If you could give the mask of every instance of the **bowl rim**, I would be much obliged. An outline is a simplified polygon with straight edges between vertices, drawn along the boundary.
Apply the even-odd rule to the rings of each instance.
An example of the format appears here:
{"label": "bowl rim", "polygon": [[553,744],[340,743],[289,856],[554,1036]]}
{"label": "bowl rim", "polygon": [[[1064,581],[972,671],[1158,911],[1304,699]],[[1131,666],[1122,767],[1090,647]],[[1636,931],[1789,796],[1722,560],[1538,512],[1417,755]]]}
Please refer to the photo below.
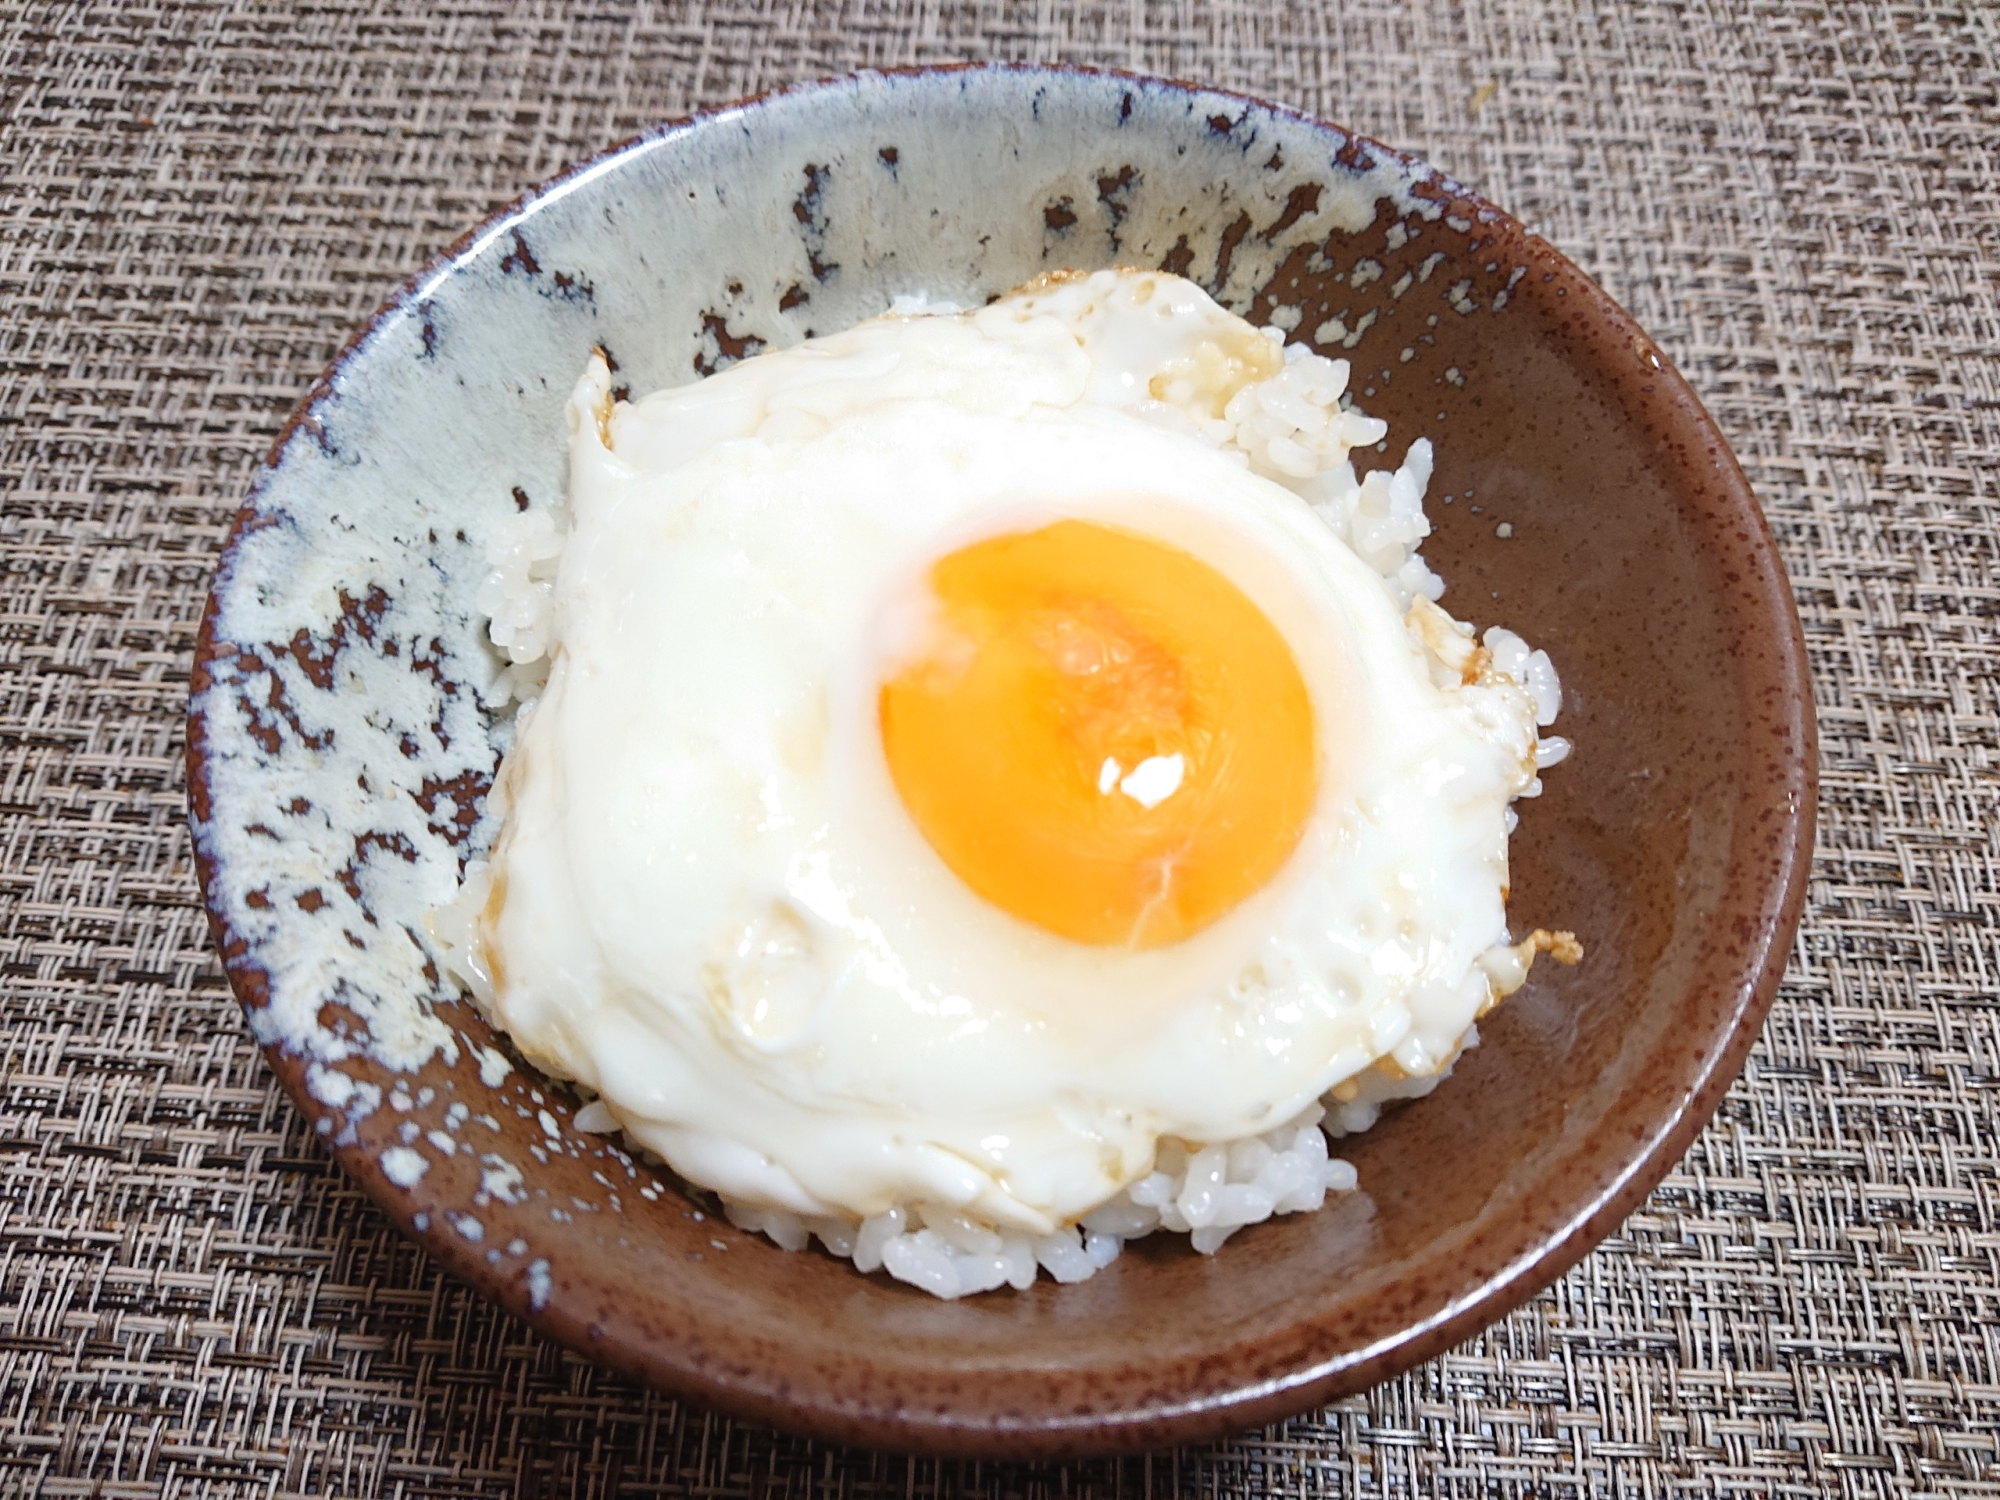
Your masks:
{"label": "bowl rim", "polygon": [[[886,1405],[870,1410],[810,1398],[787,1382],[734,1381],[706,1367],[665,1365],[563,1316],[560,1300],[532,1308],[518,1283],[458,1239],[417,1229],[418,1206],[388,1183],[366,1146],[318,1140],[394,1223],[453,1276],[578,1354],[648,1385],[727,1414],[824,1439],[947,1456],[1058,1459],[1212,1439],[1282,1418],[1393,1378],[1486,1327],[1560,1279],[1637,1207],[1684,1154],[1742,1068],[1777,992],[1806,897],[1816,823],[1819,768],[1815,710],[1803,630],[1776,540],[1742,468],[1690,385],[1631,317],[1585,272],[1511,214],[1422,159],[1304,111],[1234,90],[1123,69],[1015,62],[956,62],[817,75],[663,120],[561,170],[502,204],[413,272],[356,327],[281,425],[220,548],[192,659],[185,759],[194,864],[208,922],[238,1003],[249,1013],[267,1000],[264,972],[219,909],[217,865],[200,834],[212,811],[201,699],[213,681],[209,666],[230,652],[217,635],[220,596],[240,541],[260,525],[260,500],[291,442],[319,436],[319,414],[346,368],[385,325],[499,236],[586,179],[639,152],[777,100],[859,87],[873,79],[927,79],[985,72],[1109,81],[1225,101],[1340,141],[1343,159],[1391,164],[1478,208],[1481,226],[1518,237],[1520,252],[1562,280],[1586,313],[1617,333],[1650,368],[1652,405],[1676,428],[1706,440],[1721,513],[1703,540],[1723,547],[1742,571],[1740,612],[1760,616],[1776,642],[1759,683],[1786,707],[1751,733],[1787,772],[1779,866],[1764,886],[1763,920],[1742,942],[1735,1001],[1673,1108],[1612,1180],[1586,1197],[1556,1229],[1533,1236],[1533,1248],[1436,1312],[1364,1348],[1341,1351],[1275,1378],[1240,1380],[1224,1397],[1158,1399],[1119,1412],[1021,1414],[978,1427]],[[274,1072],[308,1120],[329,1112],[306,1089],[304,1061],[275,1043],[261,1047]]]}

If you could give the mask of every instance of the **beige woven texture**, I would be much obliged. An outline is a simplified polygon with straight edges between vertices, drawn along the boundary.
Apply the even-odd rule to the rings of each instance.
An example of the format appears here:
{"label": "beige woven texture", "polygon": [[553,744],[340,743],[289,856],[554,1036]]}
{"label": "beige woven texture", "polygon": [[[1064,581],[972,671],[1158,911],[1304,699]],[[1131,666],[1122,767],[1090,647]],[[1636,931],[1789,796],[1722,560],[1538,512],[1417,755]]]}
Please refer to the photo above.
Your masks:
{"label": "beige woven texture", "polygon": [[[59,1496],[749,1496],[2000,1495],[2000,721],[2000,23],[1994,8],[1727,0],[1193,5],[692,3],[13,4],[0,3],[0,1325],[0,1494]],[[1081,61],[1193,77],[1297,105],[1424,154],[1514,210],[1602,280],[1678,360],[1729,437],[1766,503],[1797,588],[1816,673],[1824,748],[1823,828],[1807,917],[1775,1015],[1715,1122],[1645,1207],[1559,1286],[1458,1351],[1326,1412],[1213,1448],[1062,1468],[953,1465],[830,1449],[686,1410],[590,1368],[437,1273],[314,1147],[239,1024],[200,915],[183,824],[181,719],[192,635],[225,525],[286,412],[352,328],[401,277],[508,196],[657,119],[807,75],[969,56]]]}

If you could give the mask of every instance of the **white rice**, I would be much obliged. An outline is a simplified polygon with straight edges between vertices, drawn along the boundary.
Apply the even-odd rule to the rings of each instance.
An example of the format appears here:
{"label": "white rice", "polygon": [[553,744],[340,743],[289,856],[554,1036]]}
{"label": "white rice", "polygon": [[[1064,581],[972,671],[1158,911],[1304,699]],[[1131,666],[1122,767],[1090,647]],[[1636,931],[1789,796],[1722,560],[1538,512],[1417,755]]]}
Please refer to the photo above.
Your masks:
{"label": "white rice", "polygon": [[[1359,1177],[1353,1165],[1331,1154],[1329,1142],[1373,1126],[1387,1102],[1429,1094],[1451,1071],[1449,1066],[1435,1075],[1397,1079],[1373,1067],[1274,1130],[1233,1142],[1205,1145],[1163,1137],[1152,1171],[1072,1225],[1040,1238],[1009,1232],[932,1205],[900,1205],[859,1223],[720,1199],[725,1216],[740,1229],[765,1235],[785,1250],[802,1251],[816,1238],[825,1250],[867,1272],[880,1271],[947,1300],[1008,1285],[1025,1290],[1042,1271],[1063,1284],[1086,1279],[1116,1259],[1125,1243],[1162,1231],[1188,1235],[1193,1250],[1211,1255],[1239,1229],[1273,1217],[1321,1209],[1328,1195],[1354,1191]],[[573,1118],[578,1130],[609,1134],[619,1130],[615,1116],[601,1101],[591,1100]],[[1476,1027],[1468,1030],[1461,1049],[1477,1045]]]}
{"label": "white rice", "polygon": [[[1340,1084],[1321,1101],[1263,1135],[1216,1145],[1162,1138],[1152,1171],[1072,1225],[1040,1238],[1004,1231],[932,1205],[901,1205],[857,1223],[723,1200],[729,1221],[791,1250],[805,1250],[815,1238],[828,1252],[947,1299],[1008,1285],[1025,1290],[1042,1271],[1061,1283],[1085,1280],[1115,1260],[1126,1242],[1162,1231],[1187,1235],[1194,1250],[1210,1255],[1239,1229],[1273,1217],[1321,1209],[1327,1196],[1354,1190],[1357,1171],[1329,1151],[1329,1141],[1370,1128],[1387,1102],[1428,1094],[1452,1070],[1449,1063],[1435,1074],[1414,1078],[1381,1063]],[[1252,471],[1294,490],[1385,581],[1430,654],[1439,683],[1457,682],[1483,645],[1489,666],[1526,688],[1545,727],[1560,708],[1560,687],[1552,662],[1510,630],[1490,628],[1481,639],[1433,605],[1445,586],[1417,551],[1431,530],[1422,505],[1434,458],[1428,439],[1414,440],[1399,467],[1356,478],[1347,453],[1382,443],[1388,426],[1344,404],[1349,366],[1292,343],[1280,373],[1239,390],[1217,420],[1197,421],[1169,400],[1147,406],[1144,415],[1239,455]],[[506,660],[495,689],[497,702],[517,700],[526,714],[546,679],[555,571],[564,540],[564,511],[544,506],[505,517],[488,546],[491,571],[476,599]],[[436,914],[436,932],[448,947],[447,964],[478,997],[490,995],[487,980],[468,963],[471,919],[486,898],[483,866],[473,865],[459,899]],[[1488,956],[1498,991],[1518,985],[1528,959],[1503,946]],[[579,1129],[607,1133],[619,1128],[609,1108],[592,1100],[575,1117]],[[1536,748],[1538,770],[1566,757],[1568,741],[1545,735]],[[907,314],[956,310],[913,302],[893,310]],[[1468,1028],[1459,1050],[1477,1044],[1476,1028]],[[1522,795],[1539,794],[1538,779]]]}
{"label": "white rice", "polygon": [[865,1273],[879,1269],[942,1298],[952,1298],[1009,1285],[1025,1290],[1042,1270],[1062,1283],[1084,1280],[1117,1258],[1125,1242],[1163,1230],[1188,1234],[1195,1250],[1210,1254],[1239,1229],[1277,1215],[1318,1210],[1329,1193],[1355,1188],[1358,1174],[1349,1163],[1329,1156],[1322,1107],[1317,1104],[1284,1125],[1254,1138],[1198,1147],[1170,1138],[1162,1141],[1153,1171],[1071,1226],[1039,1238],[995,1230],[959,1214],[926,1206],[896,1208],[855,1225],[841,1220],[806,1218],[782,1211],[725,1202],[725,1214],[739,1228],[763,1233],[786,1249],[803,1250],[812,1238]]}

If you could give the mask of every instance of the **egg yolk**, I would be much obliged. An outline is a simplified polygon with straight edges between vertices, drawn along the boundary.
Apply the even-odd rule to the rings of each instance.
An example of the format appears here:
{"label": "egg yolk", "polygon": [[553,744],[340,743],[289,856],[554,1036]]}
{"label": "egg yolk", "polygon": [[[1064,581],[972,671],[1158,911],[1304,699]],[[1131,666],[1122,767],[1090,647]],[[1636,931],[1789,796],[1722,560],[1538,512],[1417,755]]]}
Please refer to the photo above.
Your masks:
{"label": "egg yolk", "polygon": [[887,762],[901,798],[927,840],[954,872],[993,905],[1053,933],[1088,944],[1157,947],[1180,941],[1219,918],[1271,879],[1296,846],[1316,794],[1318,769],[1312,705],[1292,651],[1273,623],[1234,583],[1194,556],[1159,540],[1102,524],[1067,519],[1034,531],[987,538],[945,556],[929,572],[938,615],[913,659],[904,660],[879,690],[879,721]]}

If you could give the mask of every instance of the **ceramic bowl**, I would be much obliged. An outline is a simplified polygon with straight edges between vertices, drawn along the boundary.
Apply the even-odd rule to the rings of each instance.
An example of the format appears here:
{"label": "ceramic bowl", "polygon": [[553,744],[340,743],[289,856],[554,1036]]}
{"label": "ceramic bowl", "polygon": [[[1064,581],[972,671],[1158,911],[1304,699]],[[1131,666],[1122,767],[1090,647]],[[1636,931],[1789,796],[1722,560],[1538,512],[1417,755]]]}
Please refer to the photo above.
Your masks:
{"label": "ceramic bowl", "polygon": [[[477,229],[407,284],[344,351],[286,426],[229,539],[201,633],[190,710],[190,802],[202,886],[233,986],[275,1070],[345,1167],[441,1263],[559,1341],[641,1381],[736,1415],[838,1440],[959,1454],[1054,1456],[1202,1439],[1282,1417],[1376,1382],[1450,1346],[1550,1283],[1622,1219],[1681,1154],[1739,1067],[1778,982],[1801,897],[1815,795],[1812,717],[1800,634],[1781,566],[1746,480],[1689,389],[1635,324],[1546,243],[1460,185],[1374,142],[1247,98],[1136,77],[1030,69],[965,69],[864,76],[792,90],[662,127],[540,188]],[[493,831],[482,804],[507,728],[481,701],[493,673],[472,605],[487,531],[505,511],[558,494],[566,467],[562,403],[593,345],[634,391],[686,382],[742,355],[848,325],[908,291],[980,299],[1049,269],[1118,263],[1182,271],[1244,314],[1353,361],[1356,399],[1406,441],[1435,440],[1429,555],[1461,616],[1518,629],[1560,663],[1573,756],[1524,813],[1514,847],[1514,921],[1576,929],[1589,953],[1576,971],[1539,967],[1443,1088],[1343,1146],[1363,1186],[1320,1212],[1254,1225],[1211,1259],[1166,1236],[1137,1244],[1094,1281],[943,1302],[814,1252],[792,1254],[725,1224],[573,1122],[573,1098],[509,1056],[441,974],[422,919]]]}

